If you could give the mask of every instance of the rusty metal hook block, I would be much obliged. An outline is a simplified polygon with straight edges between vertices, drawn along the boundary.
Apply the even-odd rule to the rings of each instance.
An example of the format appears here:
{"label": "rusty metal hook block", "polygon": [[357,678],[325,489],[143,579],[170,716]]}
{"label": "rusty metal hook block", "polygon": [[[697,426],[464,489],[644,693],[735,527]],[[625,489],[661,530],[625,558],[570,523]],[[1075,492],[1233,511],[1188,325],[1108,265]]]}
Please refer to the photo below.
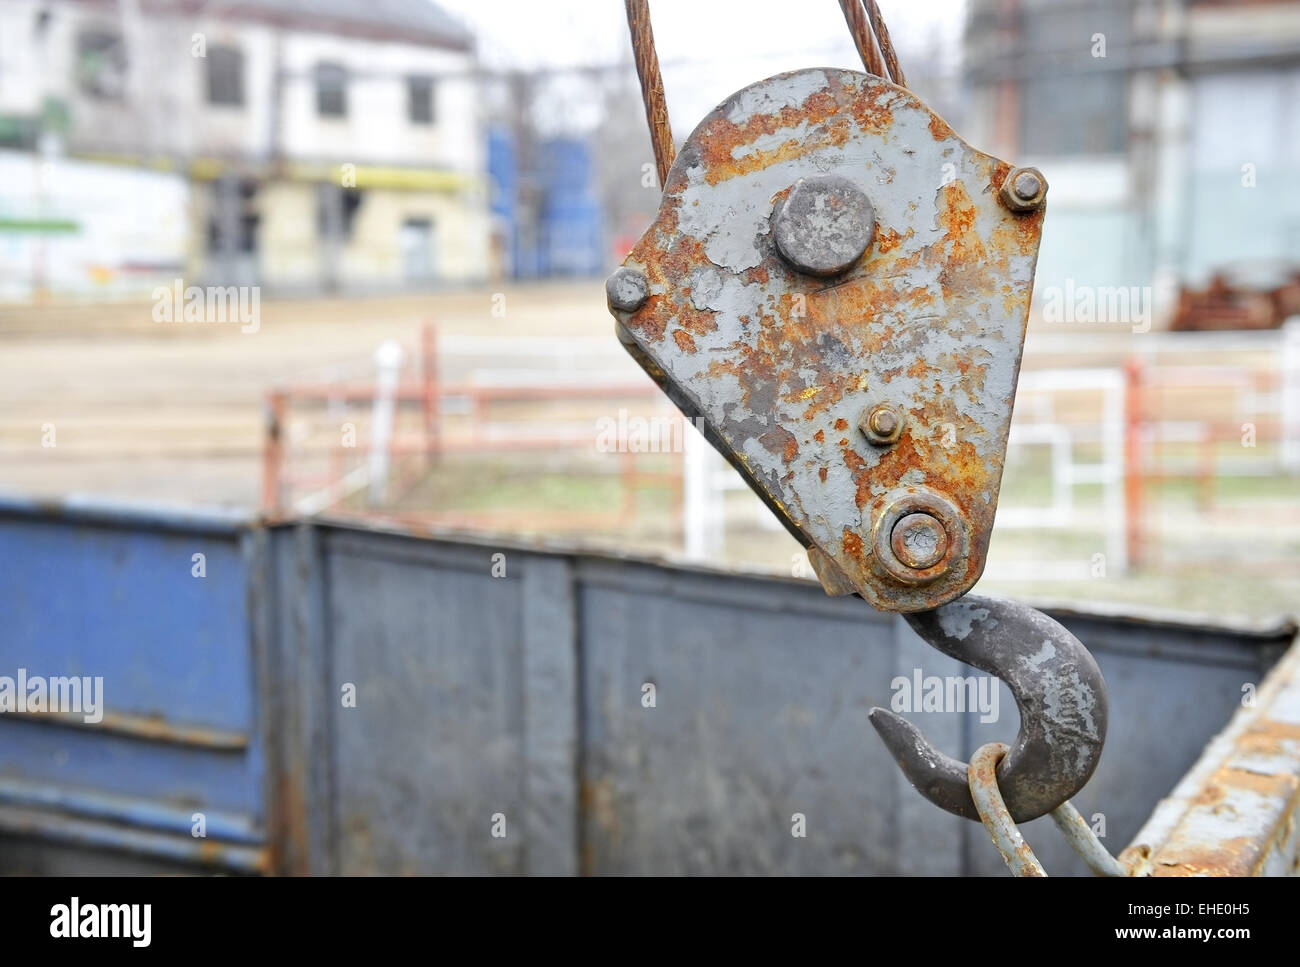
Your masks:
{"label": "rusty metal hook block", "polygon": [[739,91],[707,116],[688,138],[669,172],[658,217],[607,283],[608,301],[623,345],[689,417],[703,417],[705,434],[809,552],[810,562],[829,594],[858,593],[879,610],[911,612],[932,609],[968,591],[983,570],[997,502],[1048,187],[1042,176],[972,149],[912,93],[877,77],[846,70],[808,69],[775,76]]}
{"label": "rusty metal hook block", "polygon": [[[997,768],[997,783],[1012,819],[1019,824],[1051,812],[1078,792],[1089,780],[1100,758],[1108,723],[1108,704],[1104,680],[1092,655],[1069,631],[1043,613],[1020,603],[971,595],[931,611],[905,616],[909,624],[931,647],[1002,679],[1010,687],[1022,719],[1016,740]],[[929,801],[955,814],[977,821],[980,817],[970,791],[967,765],[935,749],[915,726],[886,709],[873,708],[869,718],[913,786]]]}

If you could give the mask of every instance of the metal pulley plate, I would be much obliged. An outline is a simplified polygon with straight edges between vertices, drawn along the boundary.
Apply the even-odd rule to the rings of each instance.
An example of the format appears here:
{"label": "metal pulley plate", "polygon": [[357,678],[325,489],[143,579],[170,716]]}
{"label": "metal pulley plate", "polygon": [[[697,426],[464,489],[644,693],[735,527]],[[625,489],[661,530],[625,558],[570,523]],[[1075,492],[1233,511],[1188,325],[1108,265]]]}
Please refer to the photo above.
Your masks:
{"label": "metal pulley plate", "polygon": [[804,546],[828,593],[859,593],[878,609],[905,612],[932,609],[966,592],[982,573],[997,500],[1041,231],[1046,185],[1041,176],[974,150],[910,92],[871,75],[834,69],[810,69],[779,75],[738,91],[700,123],[671,168],[657,219],[606,285],[621,341],[687,416],[704,418],[706,434]]}

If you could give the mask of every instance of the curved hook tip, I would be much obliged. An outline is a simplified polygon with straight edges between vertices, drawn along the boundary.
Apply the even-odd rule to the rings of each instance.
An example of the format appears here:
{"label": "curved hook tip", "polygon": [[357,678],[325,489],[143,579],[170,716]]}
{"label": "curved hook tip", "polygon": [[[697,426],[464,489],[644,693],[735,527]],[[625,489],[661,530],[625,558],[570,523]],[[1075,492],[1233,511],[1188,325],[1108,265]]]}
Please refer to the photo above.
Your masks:
{"label": "curved hook tip", "polygon": [[891,711],[874,706],[867,717],[911,785],[932,803],[965,818],[979,819],[969,789],[966,766],[933,746],[915,725]]}
{"label": "curved hook tip", "polygon": [[[1038,818],[1070,798],[1089,780],[1098,762],[1107,729],[1107,703],[1104,679],[1093,657],[1076,637],[1049,616],[1016,602],[971,595],[931,611],[904,615],[909,625],[923,640],[941,652],[998,677],[1010,687],[1020,714],[1021,728],[1012,747],[997,769],[998,782],[1010,813],[1017,823]],[[908,780],[926,798],[951,812],[973,819],[978,817],[969,789],[966,765],[936,750],[915,726],[890,711],[874,707],[869,718]]]}

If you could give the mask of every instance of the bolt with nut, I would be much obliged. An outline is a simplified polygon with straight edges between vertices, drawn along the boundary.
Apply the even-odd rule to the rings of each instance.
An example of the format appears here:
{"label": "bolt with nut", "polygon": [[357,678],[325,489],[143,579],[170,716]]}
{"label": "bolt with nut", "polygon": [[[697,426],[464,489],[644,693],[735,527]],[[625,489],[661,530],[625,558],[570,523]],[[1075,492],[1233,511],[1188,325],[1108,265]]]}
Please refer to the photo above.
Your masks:
{"label": "bolt with nut", "polygon": [[638,311],[645,303],[649,295],[647,278],[640,272],[626,267],[619,267],[606,279],[606,288],[608,303],[615,310],[629,313]]}
{"label": "bolt with nut", "polygon": [[904,418],[901,410],[884,403],[875,405],[859,422],[859,429],[874,446],[890,446],[900,439],[904,426]]}
{"label": "bolt with nut", "polygon": [[1045,178],[1038,169],[1030,167],[1014,168],[1006,177],[999,192],[999,198],[1003,205],[1012,211],[1025,212],[1037,210],[1044,205],[1048,186]]}
{"label": "bolt with nut", "polygon": [[948,537],[941,522],[929,514],[920,512],[909,514],[898,521],[891,531],[890,544],[896,558],[906,566],[915,570],[924,570],[934,566],[942,560],[948,549]]}

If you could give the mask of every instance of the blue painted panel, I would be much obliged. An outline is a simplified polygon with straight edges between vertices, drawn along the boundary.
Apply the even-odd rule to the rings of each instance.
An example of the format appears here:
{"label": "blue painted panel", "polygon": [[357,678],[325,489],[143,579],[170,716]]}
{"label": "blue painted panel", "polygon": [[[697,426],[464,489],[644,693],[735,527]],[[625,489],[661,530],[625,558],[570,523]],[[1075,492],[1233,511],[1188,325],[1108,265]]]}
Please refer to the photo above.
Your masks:
{"label": "blue painted panel", "polygon": [[[251,727],[253,710],[246,572],[235,537],[126,529],[59,521],[8,520],[0,530],[0,675],[15,676],[20,666],[35,676],[103,676],[104,704],[110,713],[160,717],[167,722],[246,732]],[[206,555],[206,578],[193,577],[191,559],[196,552]]]}
{"label": "blue painted panel", "polygon": [[502,127],[494,126],[488,131],[488,171],[492,186],[489,208],[492,212],[513,224],[516,214],[517,173],[514,146],[509,132]]}
{"label": "blue painted panel", "polygon": [[0,715],[0,776],[50,784],[73,793],[105,793],[199,809],[262,815],[260,757],[239,751],[226,751],[121,737],[87,729],[75,729],[33,722]]}
{"label": "blue painted panel", "polygon": [[[0,675],[102,677],[102,721],[68,724],[0,714],[0,829],[24,829],[36,839],[82,847],[106,847],[243,869],[258,866],[264,834],[264,761],[256,705],[249,575],[242,528],[226,518],[62,506],[43,509],[0,500]],[[207,816],[207,844],[190,837],[193,812]],[[195,577],[193,555],[204,554],[204,577]],[[233,851],[204,849],[234,843],[244,844]]]}

